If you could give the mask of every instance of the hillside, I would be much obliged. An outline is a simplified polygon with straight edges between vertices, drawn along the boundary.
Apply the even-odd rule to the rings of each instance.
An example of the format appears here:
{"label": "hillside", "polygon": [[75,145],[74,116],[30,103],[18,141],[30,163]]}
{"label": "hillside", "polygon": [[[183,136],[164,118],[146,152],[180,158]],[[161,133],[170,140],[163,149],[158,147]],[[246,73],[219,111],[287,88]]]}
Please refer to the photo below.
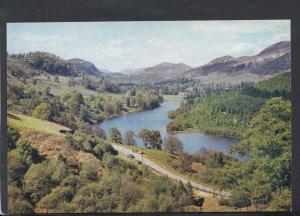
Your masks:
{"label": "hillside", "polygon": [[290,99],[291,87],[291,73],[283,73],[285,74],[280,74],[267,80],[259,82],[256,84],[243,87],[241,89],[224,91],[220,93],[211,91],[213,92],[207,94],[203,92],[188,100],[186,104],[181,106],[179,109],[169,112],[169,117],[173,118],[173,120],[168,126],[168,131],[198,130],[209,133],[218,134],[226,136],[241,137],[247,128],[249,122],[255,114],[265,102],[268,99],[275,97],[281,97],[287,100]]}
{"label": "hillside", "polygon": [[[7,65],[8,73],[8,84],[21,84],[30,85],[32,84],[41,89],[48,87],[52,88],[52,93],[57,94],[63,91],[68,91],[79,90],[85,94],[95,94],[96,92],[109,93],[119,93],[120,89],[114,84],[102,77],[101,78],[97,68],[92,63],[77,59],[71,61],[67,61],[62,59],[56,55],[44,52],[32,52],[25,54],[14,54],[8,55]],[[81,66],[80,62],[83,62]],[[93,78],[90,77],[92,74]]]}
{"label": "hillside", "polygon": [[[8,155],[8,187],[9,193],[8,202],[9,212],[30,214],[35,213],[62,213],[75,212],[86,213],[121,212],[185,211],[186,207],[190,211],[200,211],[199,207],[192,205],[194,193],[191,187],[157,174],[144,165],[117,154],[109,143],[94,134],[89,134],[83,131],[78,131],[72,136],[57,136],[50,132],[33,130],[18,122],[13,126],[9,123],[8,138],[16,145],[10,145]],[[213,203],[215,209],[219,207],[217,198],[208,196],[209,203]],[[39,126],[48,128],[51,122],[43,121]],[[30,124],[26,116],[18,115],[18,117]],[[17,125],[18,131],[13,128]],[[206,203],[206,208],[211,209]],[[230,210],[234,208],[224,208]]]}
{"label": "hillside", "polygon": [[273,74],[289,70],[291,67],[290,63],[291,59],[290,52],[291,52],[290,45],[290,41],[282,41],[266,48],[256,55],[252,56],[247,56],[236,58],[230,56],[226,56],[218,58],[213,60],[207,64],[203,65],[184,73],[183,77],[188,78],[194,78],[200,76],[205,76],[214,73],[226,74],[230,74],[234,75],[237,74],[250,73],[260,75],[264,75]]}
{"label": "hillside", "polygon": [[69,62],[75,66],[78,70],[87,75],[99,77],[104,72],[99,71],[99,69],[95,67],[95,65],[91,62],[76,58],[74,59],[67,60],[67,62]]}
{"label": "hillside", "polygon": [[191,67],[182,63],[176,64],[169,63],[167,62],[163,62],[163,63],[156,65],[152,67],[146,68],[142,70],[136,72],[131,76],[140,76],[144,75],[145,76],[149,76],[149,78],[156,77],[163,79],[171,79],[181,75],[185,72],[193,68],[191,68]]}

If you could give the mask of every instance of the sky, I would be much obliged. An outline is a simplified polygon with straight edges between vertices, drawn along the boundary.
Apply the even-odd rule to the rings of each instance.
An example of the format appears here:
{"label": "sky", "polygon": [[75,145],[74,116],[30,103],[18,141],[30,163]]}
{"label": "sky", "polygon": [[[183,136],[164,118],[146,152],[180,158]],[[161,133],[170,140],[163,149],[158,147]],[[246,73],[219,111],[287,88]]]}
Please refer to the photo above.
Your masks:
{"label": "sky", "polygon": [[96,67],[116,72],[132,68],[142,68],[154,66],[162,62],[179,63],[184,63],[192,67],[196,67],[205,64],[214,59],[222,56],[229,55],[236,57],[248,55],[254,55],[258,53],[263,49],[277,42],[285,40],[290,40],[290,20],[254,20],[252,21],[149,21],[127,22],[102,22],[38,23],[9,23],[7,26],[7,51],[11,54],[32,52],[33,51],[45,51],[58,55],[64,59],[79,58],[93,62]]}

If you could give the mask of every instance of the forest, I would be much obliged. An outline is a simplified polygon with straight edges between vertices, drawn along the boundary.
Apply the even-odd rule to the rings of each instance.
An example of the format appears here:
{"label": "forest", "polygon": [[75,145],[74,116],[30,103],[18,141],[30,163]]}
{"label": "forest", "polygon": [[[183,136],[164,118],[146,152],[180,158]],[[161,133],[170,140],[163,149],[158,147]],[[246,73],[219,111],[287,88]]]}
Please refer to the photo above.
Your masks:
{"label": "forest", "polygon": [[204,132],[217,134],[226,136],[241,137],[250,121],[265,102],[267,100],[273,97],[281,97],[286,100],[290,100],[291,89],[290,84],[291,82],[290,73],[284,73],[268,80],[262,81],[256,84],[248,84],[239,89],[231,89],[219,92],[213,91],[208,93],[204,92],[189,97],[186,101],[184,105],[177,110],[169,112],[168,116],[174,120],[167,127],[168,131],[200,130]]}

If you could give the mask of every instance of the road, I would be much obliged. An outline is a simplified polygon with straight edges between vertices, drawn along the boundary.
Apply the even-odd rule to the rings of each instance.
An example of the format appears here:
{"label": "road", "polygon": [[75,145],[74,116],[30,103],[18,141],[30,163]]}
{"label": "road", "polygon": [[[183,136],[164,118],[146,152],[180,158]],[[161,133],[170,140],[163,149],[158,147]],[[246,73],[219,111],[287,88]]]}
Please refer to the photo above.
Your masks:
{"label": "road", "polygon": [[[228,197],[232,194],[231,193],[223,191],[219,191],[214,189],[211,187],[206,186],[190,181],[182,177],[172,173],[165,169],[161,167],[152,161],[144,157],[143,158],[143,163],[148,166],[161,173],[168,176],[169,177],[178,181],[180,181],[185,184],[186,184],[189,182],[191,183],[192,187],[196,188],[202,191],[209,192],[207,193],[212,193],[223,196]],[[142,161],[142,155],[138,153],[133,153],[131,149],[125,148],[127,147],[112,144],[112,145],[114,148],[114,149],[123,154],[126,156],[126,155],[130,154],[134,155],[135,158],[133,159],[140,161]]]}

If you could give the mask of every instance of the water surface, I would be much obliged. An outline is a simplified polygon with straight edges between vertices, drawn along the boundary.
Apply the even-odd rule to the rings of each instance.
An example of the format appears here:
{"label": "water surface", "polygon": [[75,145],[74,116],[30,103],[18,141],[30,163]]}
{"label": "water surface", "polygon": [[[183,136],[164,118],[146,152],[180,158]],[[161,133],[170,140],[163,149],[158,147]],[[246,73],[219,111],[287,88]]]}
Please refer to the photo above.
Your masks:
{"label": "water surface", "polygon": [[[167,117],[168,111],[176,109],[180,106],[180,102],[164,102],[157,108],[150,110],[132,113],[125,115],[112,119],[106,120],[100,123],[100,127],[104,129],[108,136],[109,129],[112,127],[117,127],[121,132],[123,137],[125,135],[126,131],[131,130],[138,134],[143,128],[154,130],[159,130],[161,134],[163,139],[168,136],[166,129],[167,124],[172,120]],[[229,154],[229,145],[234,144],[238,144],[241,140],[234,138],[224,137],[213,135],[201,133],[185,133],[175,134],[176,137],[182,141],[184,150],[189,153],[194,153],[200,150],[201,146],[211,150],[215,149],[224,152],[225,154]],[[138,146],[144,146],[143,141],[137,137],[136,141]],[[242,159],[236,155],[235,156]]]}

